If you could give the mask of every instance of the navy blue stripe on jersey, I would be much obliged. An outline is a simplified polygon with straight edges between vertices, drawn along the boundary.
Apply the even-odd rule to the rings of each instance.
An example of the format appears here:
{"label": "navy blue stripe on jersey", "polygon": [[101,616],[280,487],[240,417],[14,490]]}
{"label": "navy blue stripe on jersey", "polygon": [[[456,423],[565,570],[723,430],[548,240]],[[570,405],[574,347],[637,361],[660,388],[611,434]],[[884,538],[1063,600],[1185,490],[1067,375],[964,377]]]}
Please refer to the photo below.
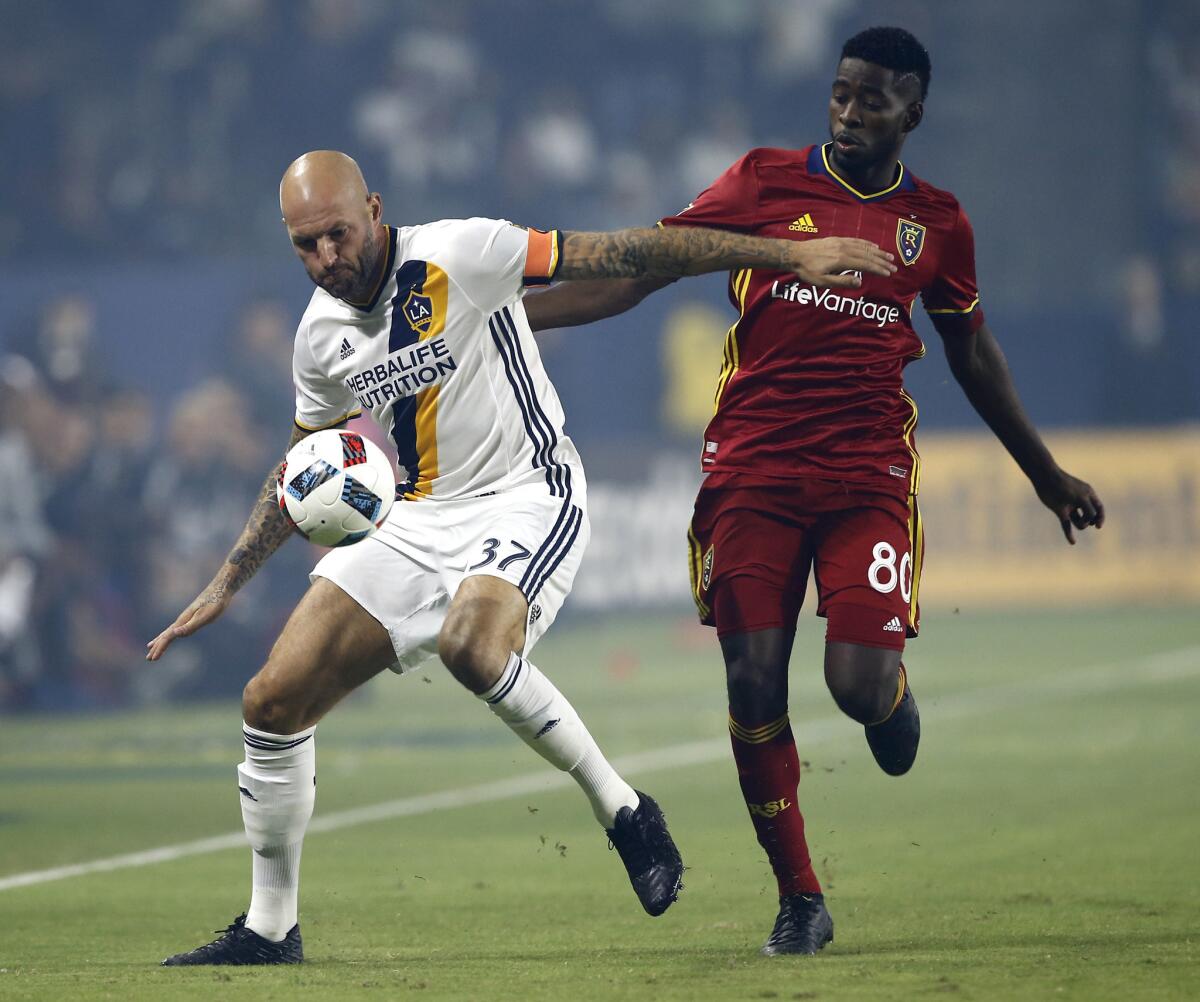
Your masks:
{"label": "navy blue stripe on jersey", "polygon": [[528,565],[518,586],[527,600],[531,602],[570,550],[580,531],[584,517],[581,509],[572,503],[571,467],[555,460],[554,453],[558,440],[553,424],[538,400],[534,388],[534,380],[521,347],[518,331],[510,311],[505,307],[494,315],[488,323],[534,450],[533,466],[544,468],[551,495],[564,498],[554,525]]}
{"label": "navy blue stripe on jersey", "polygon": [[534,418],[544,430],[546,435],[546,444],[541,457],[541,463],[549,463],[552,457],[552,453],[557,441],[553,425],[546,414],[534,391],[533,379],[521,346],[519,334],[509,309],[505,306],[499,313],[502,325],[507,335],[512,348],[517,372],[526,390]]}
{"label": "navy blue stripe on jersey", "polygon": [[276,740],[258,735],[253,735],[244,730],[243,734],[244,742],[251,747],[262,750],[286,750],[297,747],[307,741],[312,737],[311,733],[295,740]]}
{"label": "navy blue stripe on jersey", "polygon": [[495,342],[505,364],[505,370],[522,412],[531,439],[534,443],[533,466],[546,466],[546,454],[552,449],[554,437],[552,428],[541,419],[535,405],[535,397],[532,382],[528,377],[527,370],[519,364],[513,336],[502,313],[497,312],[489,323]]}
{"label": "navy blue stripe on jersey", "polygon": [[558,443],[554,426],[542,407],[534,389],[534,381],[520,343],[520,339],[510,311],[506,307],[493,316],[499,321],[500,337],[496,338],[496,331],[493,327],[493,335],[502,354],[505,358],[506,370],[523,412],[528,414],[527,429],[531,423],[541,433],[537,439],[531,434],[535,444],[533,466],[546,469],[547,481],[553,496],[567,496],[570,491],[570,468],[554,460],[554,451]]}
{"label": "navy blue stripe on jersey", "polygon": [[398,466],[403,468],[405,482],[412,485],[413,490],[420,477],[419,462],[419,452],[417,448],[416,421],[417,406],[415,397],[409,396],[395,400],[392,411],[392,425],[391,436],[396,448]]}
{"label": "navy blue stripe on jersey", "polygon": [[[504,367],[505,374],[514,392],[518,406],[520,410],[527,435],[534,444],[535,455],[544,441],[540,436],[541,429],[535,430],[523,398],[521,389],[513,372],[513,367],[499,328],[497,319],[494,317],[489,320],[489,328]],[[547,481],[549,486],[550,481],[548,476]]]}
{"label": "navy blue stripe on jersey", "polygon": [[391,354],[402,348],[415,343],[419,340],[419,333],[407,320],[404,314],[403,306],[411,292],[423,288],[427,277],[427,265],[425,261],[417,260],[406,260],[396,272],[396,293],[392,300],[392,311],[388,350]]}
{"label": "navy blue stripe on jersey", "polygon": [[[392,312],[388,346],[389,355],[419,341],[419,333],[407,321],[404,315],[403,306],[412,290],[422,288],[427,276],[426,261],[410,260],[403,263],[396,273],[396,292],[391,305]],[[397,451],[397,462],[406,471],[405,480],[414,486],[420,479],[416,424],[417,403],[414,395],[395,399],[392,410],[391,437]]]}
{"label": "navy blue stripe on jersey", "polygon": [[552,496],[567,497],[570,493],[570,470],[552,459],[557,440],[553,426],[536,400],[532,378],[520,350],[514,331],[509,329],[502,311],[489,319],[489,328],[505,369],[505,373],[512,389],[534,452],[532,467],[545,469],[547,483]]}
{"label": "navy blue stripe on jersey", "polygon": [[535,417],[539,419],[546,431],[549,439],[544,455],[544,462],[552,469],[555,480],[568,492],[570,488],[570,467],[555,461],[553,453],[559,442],[553,425],[533,391],[533,378],[523,351],[515,322],[509,309],[505,307],[501,311],[511,337],[518,369],[523,375],[524,381],[528,387]]}
{"label": "navy blue stripe on jersey", "polygon": [[555,549],[565,532],[569,532],[569,521],[576,506],[571,503],[571,498],[569,494],[563,502],[555,522],[545,539],[535,552],[527,567],[518,586],[528,600],[530,596],[530,589],[539,569],[547,559],[552,559]]}
{"label": "navy blue stripe on jersey", "polygon": [[[582,510],[577,506],[571,505],[569,515],[553,546],[549,548],[534,576],[527,572],[522,581],[522,591],[528,603],[532,603],[539,592],[570,551],[578,537],[584,518]],[[531,583],[525,584],[527,578]]]}
{"label": "navy blue stripe on jersey", "polygon": [[503,700],[509,693],[519,678],[525,666],[525,661],[518,657],[516,666],[509,678],[500,691],[486,701],[489,705],[493,705]]}

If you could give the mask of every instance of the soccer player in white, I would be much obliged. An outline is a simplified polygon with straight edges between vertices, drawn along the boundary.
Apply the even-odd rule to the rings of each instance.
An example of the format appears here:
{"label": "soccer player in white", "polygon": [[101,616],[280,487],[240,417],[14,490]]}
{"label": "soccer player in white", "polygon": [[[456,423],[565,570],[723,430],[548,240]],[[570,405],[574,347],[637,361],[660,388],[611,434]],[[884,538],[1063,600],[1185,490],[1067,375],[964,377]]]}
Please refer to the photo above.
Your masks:
{"label": "soccer player in white", "polygon": [[[167,965],[295,963],[303,958],[297,915],[301,842],[315,802],[315,724],[345,695],[384,669],[408,671],[434,655],[530,747],[576,780],[620,854],[643,908],[657,916],[676,899],[683,867],[657,804],[618,776],[564,695],[526,657],[566,599],[588,536],[585,480],[577,452],[563,430],[563,411],[542,366],[520,301],[526,286],[561,279],[684,275],[754,266],[784,271],[824,285],[857,285],[856,270],[888,275],[892,256],[861,240],[765,240],[701,229],[628,230],[611,233],[547,233],[489,219],[450,220],[402,228],[384,225],[381,197],[369,192],[355,162],[341,152],[315,151],[296,159],[282,178],[279,201],[291,243],[317,288],[297,330],[294,359],[297,404],[292,444],[318,428],[337,426],[367,408],[396,445],[402,496],[377,534],[324,556],[264,665],[243,690],[244,761],[237,767],[242,813],[254,857],[251,906],[214,942],[164,960]],[[214,621],[259,566],[292,532],[275,500],[276,470],[269,475],[243,532],[215,578],[170,627],[148,644],[148,660],[158,660],[171,643]]]}

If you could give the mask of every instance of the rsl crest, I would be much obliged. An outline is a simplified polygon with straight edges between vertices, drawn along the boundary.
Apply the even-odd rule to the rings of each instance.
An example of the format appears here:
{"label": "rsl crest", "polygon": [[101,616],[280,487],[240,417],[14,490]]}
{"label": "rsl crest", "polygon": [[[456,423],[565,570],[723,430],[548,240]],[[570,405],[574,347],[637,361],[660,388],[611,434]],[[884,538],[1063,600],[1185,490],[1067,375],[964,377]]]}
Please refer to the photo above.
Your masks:
{"label": "rsl crest", "polygon": [[710,545],[703,558],[702,567],[701,583],[702,587],[706,592],[709,588],[711,583],[715,554],[715,545]]}
{"label": "rsl crest", "polygon": [[434,317],[433,301],[430,296],[418,292],[414,289],[410,291],[409,295],[402,308],[402,312],[411,328],[419,335],[424,335],[428,333],[433,323]]}
{"label": "rsl crest", "polygon": [[898,219],[896,235],[896,246],[902,262],[907,266],[914,264],[921,255],[927,230],[924,225],[905,219]]}

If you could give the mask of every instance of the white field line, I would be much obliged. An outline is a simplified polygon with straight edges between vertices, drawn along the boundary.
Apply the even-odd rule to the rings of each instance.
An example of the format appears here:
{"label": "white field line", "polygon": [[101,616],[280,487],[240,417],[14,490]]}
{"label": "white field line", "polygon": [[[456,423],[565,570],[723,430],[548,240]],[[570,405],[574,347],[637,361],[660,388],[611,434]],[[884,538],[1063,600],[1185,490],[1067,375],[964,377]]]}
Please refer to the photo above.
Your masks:
{"label": "white field line", "polygon": [[[1017,707],[1033,700],[1056,701],[1072,698],[1083,700],[1100,692],[1192,678],[1200,674],[1200,645],[1156,654],[1128,663],[1111,663],[1068,671],[1025,682],[995,685],[922,701],[923,712],[929,720],[947,721]],[[544,770],[488,783],[388,801],[314,817],[307,829],[308,834],[333,831],[374,822],[508,799],[569,785],[571,779],[563,773]],[[247,847],[243,831],[76,864],[15,874],[0,879],[0,891],[128,868],[135,868],[230,849]],[[612,764],[625,776],[704,764],[726,759],[730,754],[727,738],[680,744],[616,758]],[[803,750],[847,733],[848,720],[840,715],[802,722],[801,729]]]}

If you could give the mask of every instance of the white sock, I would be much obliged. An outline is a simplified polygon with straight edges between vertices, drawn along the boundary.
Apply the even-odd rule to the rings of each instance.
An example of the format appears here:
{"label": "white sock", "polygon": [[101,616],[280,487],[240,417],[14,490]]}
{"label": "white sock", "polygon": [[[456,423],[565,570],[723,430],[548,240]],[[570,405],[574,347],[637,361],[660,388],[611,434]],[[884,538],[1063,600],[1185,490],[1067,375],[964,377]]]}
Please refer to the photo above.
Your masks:
{"label": "white sock", "polygon": [[299,873],[302,840],[315,803],[315,726],[293,735],[274,735],[244,725],[245,761],[237,767],[243,821],[253,853],[252,897],[245,925],[268,940],[280,943],[297,922]]}
{"label": "white sock", "polygon": [[616,772],[605,758],[575,710],[558,689],[532,664],[513,652],[498,682],[479,697],[527,744],[558,769],[569,772],[587,795],[596,818],[604,827],[611,828],[618,811],[625,806],[635,809],[638,803],[637,793]]}

